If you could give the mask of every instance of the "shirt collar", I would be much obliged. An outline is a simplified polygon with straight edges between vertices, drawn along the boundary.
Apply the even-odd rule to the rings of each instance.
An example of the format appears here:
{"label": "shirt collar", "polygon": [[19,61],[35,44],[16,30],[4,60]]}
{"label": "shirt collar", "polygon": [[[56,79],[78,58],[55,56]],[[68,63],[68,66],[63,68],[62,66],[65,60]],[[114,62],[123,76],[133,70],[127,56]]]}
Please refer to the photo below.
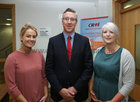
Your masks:
{"label": "shirt collar", "polygon": [[64,37],[66,40],[68,36],[71,36],[72,40],[74,38],[75,32],[73,34],[69,35],[68,35],[64,32],[63,31]]}

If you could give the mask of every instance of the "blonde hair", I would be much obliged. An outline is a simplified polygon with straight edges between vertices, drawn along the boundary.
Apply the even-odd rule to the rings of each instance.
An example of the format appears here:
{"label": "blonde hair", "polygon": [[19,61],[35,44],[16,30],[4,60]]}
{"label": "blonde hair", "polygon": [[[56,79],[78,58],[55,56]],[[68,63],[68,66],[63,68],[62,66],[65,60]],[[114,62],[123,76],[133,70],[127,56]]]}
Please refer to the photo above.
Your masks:
{"label": "blonde hair", "polygon": [[37,29],[31,24],[28,23],[24,25],[21,29],[20,33],[20,37],[24,36],[25,32],[29,29],[31,29],[35,31],[37,36],[38,34]]}

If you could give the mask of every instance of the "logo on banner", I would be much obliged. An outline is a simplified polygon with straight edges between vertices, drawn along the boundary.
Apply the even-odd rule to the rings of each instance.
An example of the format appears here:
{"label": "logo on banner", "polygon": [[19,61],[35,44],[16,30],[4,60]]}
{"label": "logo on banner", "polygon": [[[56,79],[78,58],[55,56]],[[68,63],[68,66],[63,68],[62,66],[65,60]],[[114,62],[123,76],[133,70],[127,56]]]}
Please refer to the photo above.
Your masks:
{"label": "logo on banner", "polygon": [[91,23],[87,26],[90,27],[99,27],[100,23]]}

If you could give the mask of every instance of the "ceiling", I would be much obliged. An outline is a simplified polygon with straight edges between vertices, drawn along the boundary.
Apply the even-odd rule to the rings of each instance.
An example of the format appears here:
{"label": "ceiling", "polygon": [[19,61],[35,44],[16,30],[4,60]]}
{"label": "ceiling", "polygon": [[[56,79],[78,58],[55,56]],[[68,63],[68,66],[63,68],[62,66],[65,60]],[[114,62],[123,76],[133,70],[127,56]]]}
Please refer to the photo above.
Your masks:
{"label": "ceiling", "polygon": [[96,2],[98,0],[31,0],[34,1],[64,1],[77,2]]}

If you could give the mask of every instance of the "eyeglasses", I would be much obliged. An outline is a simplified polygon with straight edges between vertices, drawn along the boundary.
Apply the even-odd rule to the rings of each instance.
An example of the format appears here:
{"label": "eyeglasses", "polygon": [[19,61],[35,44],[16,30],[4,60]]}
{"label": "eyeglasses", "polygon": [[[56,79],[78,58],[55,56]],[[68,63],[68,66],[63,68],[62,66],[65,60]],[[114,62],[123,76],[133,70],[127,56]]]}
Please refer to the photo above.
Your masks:
{"label": "eyeglasses", "polygon": [[77,20],[76,18],[71,18],[65,17],[67,18],[63,18],[63,20],[68,21],[69,21],[69,20],[73,22]]}

